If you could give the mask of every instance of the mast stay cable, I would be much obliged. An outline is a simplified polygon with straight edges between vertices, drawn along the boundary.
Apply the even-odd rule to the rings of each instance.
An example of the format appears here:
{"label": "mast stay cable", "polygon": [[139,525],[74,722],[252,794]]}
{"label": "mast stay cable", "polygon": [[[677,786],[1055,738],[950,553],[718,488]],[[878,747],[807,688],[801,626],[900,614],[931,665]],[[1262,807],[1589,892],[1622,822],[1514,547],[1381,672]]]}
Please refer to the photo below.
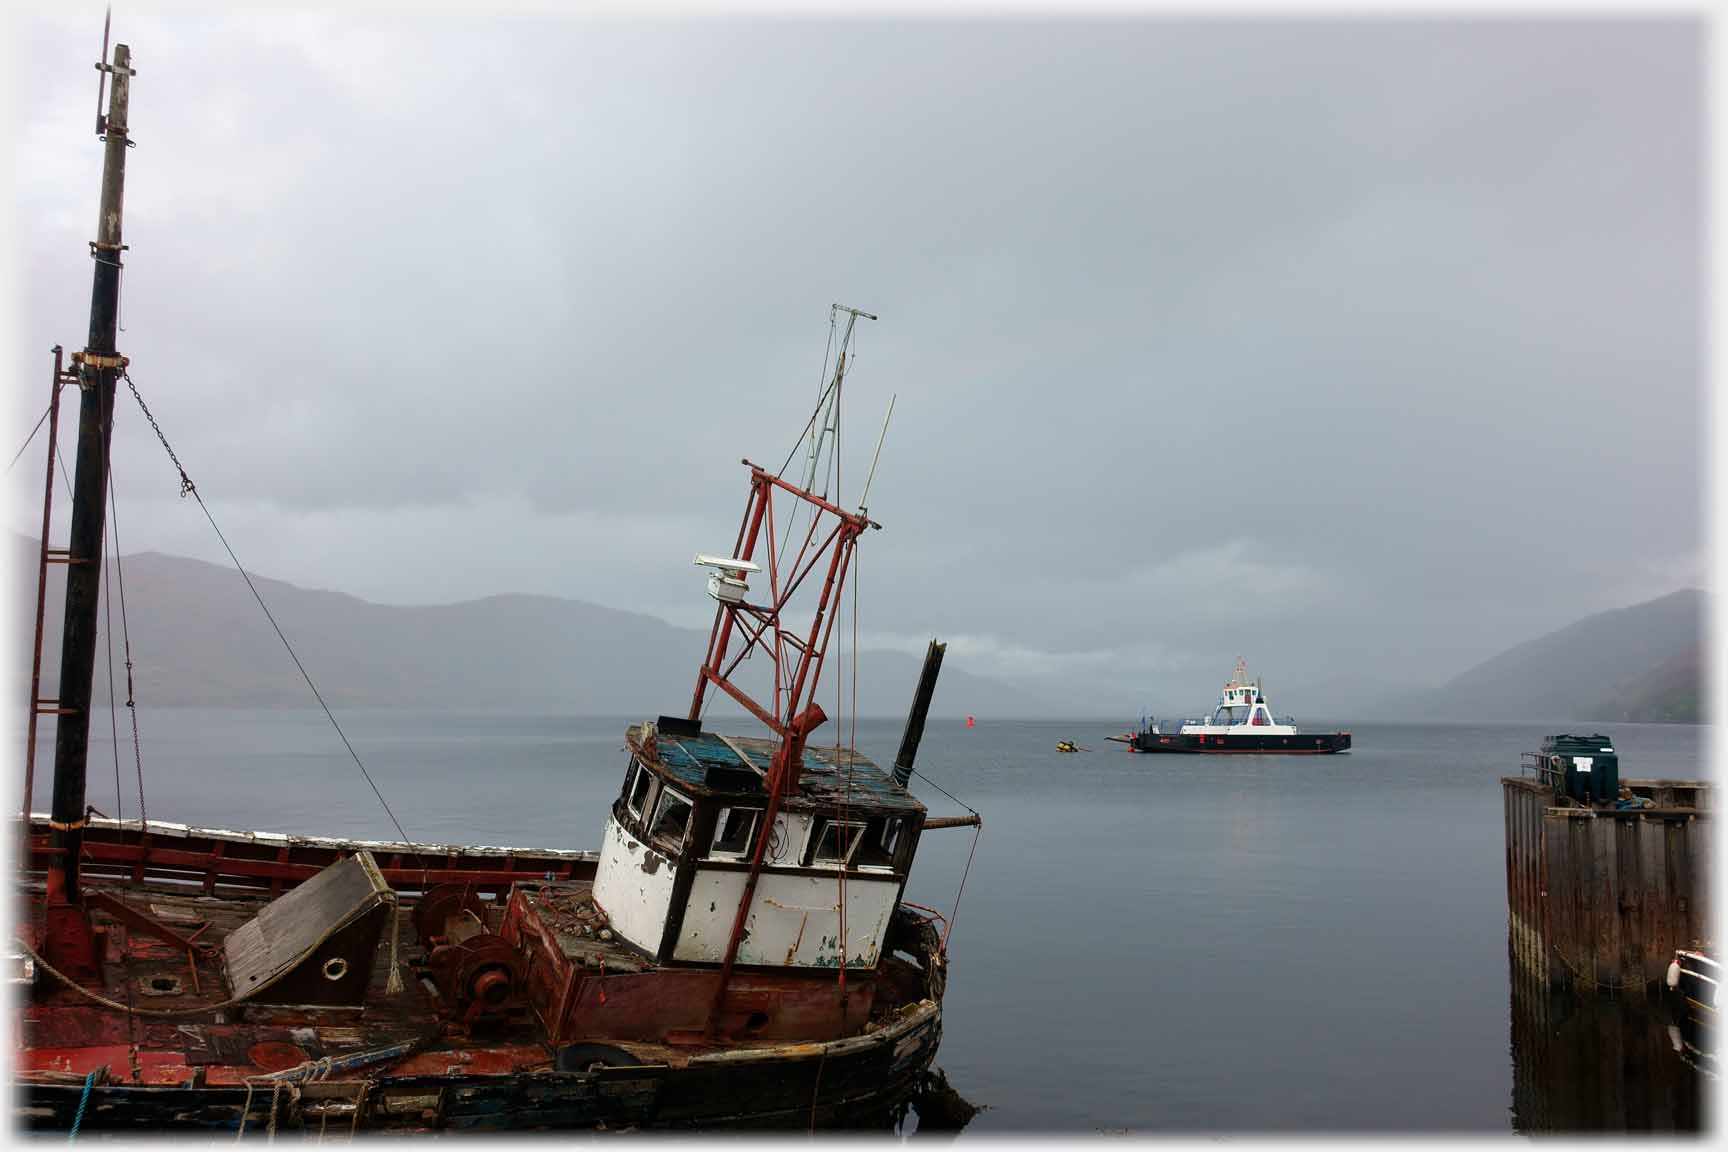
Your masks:
{"label": "mast stay cable", "polygon": [[[52,408],[52,403],[49,408],[45,409],[32,431],[10,462],[6,470],[8,474],[29,447],[45,423]],[[56,382],[56,390],[63,388],[64,384]]]}
{"label": "mast stay cable", "polygon": [[[123,376],[145,417],[157,435],[180,477],[182,496],[190,494],[196,501],[309,688],[351,757],[404,843],[414,844],[368,771],[286,636],[216,522],[129,375],[123,372]],[[424,871],[427,862],[415,851]]]}
{"label": "mast stay cable", "polygon": [[[110,461],[109,476],[109,491],[110,511],[108,522],[112,529],[114,545],[115,584],[120,598],[124,661],[128,694],[126,703],[130,716],[136,768],[141,829],[147,824],[147,815],[141,753],[141,745],[135,700],[134,665],[130,651],[129,628],[124,587],[123,564],[120,550],[117,507],[114,490],[112,464]],[[113,703],[113,690],[110,686],[111,711]]]}
{"label": "mast stay cable", "polygon": [[[115,793],[115,820],[123,822],[123,798],[121,789],[116,706],[116,695],[114,687],[114,657],[112,639],[112,597],[109,586],[110,582],[105,580],[101,589],[104,623],[102,630],[106,643],[106,663],[111,731],[111,746],[113,754]],[[106,561],[110,565],[115,563],[115,557],[109,556]],[[110,477],[110,495],[112,490]]]}

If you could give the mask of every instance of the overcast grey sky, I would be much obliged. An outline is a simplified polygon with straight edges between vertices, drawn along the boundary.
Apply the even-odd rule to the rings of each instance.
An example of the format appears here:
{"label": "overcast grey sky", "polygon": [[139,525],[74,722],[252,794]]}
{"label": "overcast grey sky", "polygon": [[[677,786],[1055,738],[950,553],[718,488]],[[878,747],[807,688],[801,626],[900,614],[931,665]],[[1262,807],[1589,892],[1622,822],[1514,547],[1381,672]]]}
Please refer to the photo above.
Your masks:
{"label": "overcast grey sky", "polygon": [[[1134,711],[1202,706],[1240,654],[1298,715],[1404,683],[1435,681],[1576,617],[1704,583],[1703,26],[1695,19],[777,20],[626,20],[121,4],[114,27],[135,58],[121,347],[145,396],[243,561],[260,573],[393,603],[443,602],[504,591],[554,593],[700,625],[711,616],[691,554],[729,548],[745,493],[741,456],[778,466],[809,413],[835,301],[869,309],[848,389],[846,476],[861,479],[891,394],[898,393],[861,557],[864,636],[914,649],[939,634],[966,667]],[[100,148],[91,131],[102,6],[66,4],[16,14],[12,89],[17,315],[7,413],[20,441],[44,405],[49,345],[83,346]],[[129,398],[122,395],[115,460],[122,548],[224,558]],[[40,465],[13,472],[12,526],[35,532]]]}

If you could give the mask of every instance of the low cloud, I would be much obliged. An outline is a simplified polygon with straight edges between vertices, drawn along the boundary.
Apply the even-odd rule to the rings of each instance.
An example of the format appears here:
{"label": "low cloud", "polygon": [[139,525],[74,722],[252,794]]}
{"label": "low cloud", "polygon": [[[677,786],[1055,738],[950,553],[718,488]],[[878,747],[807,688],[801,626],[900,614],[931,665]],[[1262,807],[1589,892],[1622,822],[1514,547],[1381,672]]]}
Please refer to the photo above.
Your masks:
{"label": "low cloud", "polygon": [[1285,616],[1316,606],[1327,598],[1327,577],[1321,571],[1299,561],[1276,559],[1254,541],[1239,538],[1216,546],[1181,552],[1166,561],[1134,571],[1128,581],[1134,593],[1162,606],[1168,612],[1228,620],[1260,620]]}
{"label": "low cloud", "polygon": [[[1067,651],[1058,651],[1036,648],[992,634],[962,634],[937,638],[947,644],[946,656],[962,663],[970,671],[983,675],[1029,681],[1080,678],[1126,669],[1143,670],[1181,667],[1187,657],[1156,646],[1141,646],[1130,652],[1114,648]],[[860,635],[860,650],[886,650],[922,655],[931,636],[888,632],[871,632]]]}

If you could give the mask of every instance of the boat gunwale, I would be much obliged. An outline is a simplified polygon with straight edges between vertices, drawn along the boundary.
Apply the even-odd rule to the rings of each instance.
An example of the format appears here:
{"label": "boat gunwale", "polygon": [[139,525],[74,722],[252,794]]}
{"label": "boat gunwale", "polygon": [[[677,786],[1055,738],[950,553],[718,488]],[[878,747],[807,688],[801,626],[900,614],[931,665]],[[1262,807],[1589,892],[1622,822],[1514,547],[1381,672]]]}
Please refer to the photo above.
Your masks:
{"label": "boat gunwale", "polygon": [[[92,815],[87,819],[86,828],[180,839],[202,837],[236,843],[255,843],[281,847],[307,847],[403,854],[469,857],[537,857],[582,862],[600,860],[597,851],[499,845],[472,845],[333,837],[254,830],[212,828],[157,820],[117,819]],[[29,820],[31,831],[48,830],[50,823],[50,814],[32,811]]]}

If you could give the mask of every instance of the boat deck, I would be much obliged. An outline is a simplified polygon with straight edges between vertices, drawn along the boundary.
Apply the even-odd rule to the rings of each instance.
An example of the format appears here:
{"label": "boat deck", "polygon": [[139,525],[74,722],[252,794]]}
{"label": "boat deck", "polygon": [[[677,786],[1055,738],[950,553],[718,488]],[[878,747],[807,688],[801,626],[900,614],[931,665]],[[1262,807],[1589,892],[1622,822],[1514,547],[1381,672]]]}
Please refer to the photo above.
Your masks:
{"label": "boat deck", "polygon": [[[539,1020],[527,1009],[491,1025],[477,1025],[470,1038],[447,1035],[437,996],[411,969],[425,953],[409,907],[397,913],[396,962],[402,973],[402,988],[388,991],[393,936],[388,924],[381,935],[363,1008],[315,1008],[233,1004],[224,979],[221,943],[269,903],[264,896],[210,896],[178,886],[146,885],[106,890],[213,950],[193,961],[175,946],[95,910],[92,921],[106,934],[107,949],[99,995],[129,1011],[120,1011],[67,989],[47,972],[37,972],[38,995],[21,997],[16,1072],[23,1079],[80,1081],[94,1071],[98,1083],[167,1086],[236,1085],[324,1060],[339,1070],[364,1068],[367,1076],[502,1075],[553,1071],[556,1055]],[[619,974],[653,967],[618,941],[600,938],[587,883],[553,882],[525,893],[565,954],[577,963]],[[784,1047],[773,1042],[736,1038],[721,1046],[606,1041],[648,1065],[680,1067],[720,1055]],[[921,997],[912,973],[895,972],[884,983],[884,989],[905,985],[904,994],[885,997],[877,1024],[886,1023]],[[38,951],[42,889],[36,884],[26,891],[25,940]]]}
{"label": "boat deck", "polygon": [[[391,945],[389,928],[383,933],[363,1008],[293,1008],[239,1005],[208,1012],[231,998],[223,979],[220,951],[193,962],[172,944],[135,930],[98,910],[92,919],[107,930],[107,958],[100,994],[135,1011],[121,1012],[61,987],[52,997],[23,1001],[17,1070],[82,1075],[105,1067],[107,1083],[174,1085],[195,1080],[214,1085],[243,1083],[247,1079],[327,1058],[334,1062],[410,1043],[416,1048],[389,1067],[393,1074],[446,1070],[452,1064],[471,1072],[549,1069],[553,1060],[536,1020],[515,1020],[491,1034],[460,1042],[441,1038],[437,999],[407,968],[408,959],[423,952],[408,912],[401,912],[396,950],[403,972],[402,991],[388,992]],[[112,893],[203,943],[217,944],[255,915],[266,901],[148,889]],[[34,893],[31,911],[39,908],[40,893]],[[43,973],[44,987],[57,981]]]}

